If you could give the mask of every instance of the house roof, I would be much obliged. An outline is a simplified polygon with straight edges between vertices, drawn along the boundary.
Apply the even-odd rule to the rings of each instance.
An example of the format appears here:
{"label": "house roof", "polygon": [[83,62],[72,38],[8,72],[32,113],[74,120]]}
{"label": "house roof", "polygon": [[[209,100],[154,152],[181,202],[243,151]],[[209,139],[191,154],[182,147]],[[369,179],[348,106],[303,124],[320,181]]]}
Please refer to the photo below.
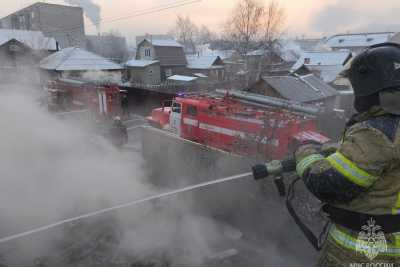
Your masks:
{"label": "house roof", "polygon": [[[161,42],[164,40],[173,40],[174,42],[174,38],[172,35],[164,34],[145,34],[147,35],[140,36],[136,36],[136,42],[137,46],[146,39],[147,40],[151,43],[153,41],[156,43],[160,42],[161,44],[163,43],[167,43],[169,44],[171,42]],[[176,46],[176,43],[175,44]]]}
{"label": "house roof", "polygon": [[57,50],[57,46],[55,38],[49,38],[44,36],[42,32],[38,31],[15,30],[5,29],[0,29],[0,46],[8,42],[13,39],[14,39],[24,44],[34,50],[48,50],[53,51]]}
{"label": "house roof", "polygon": [[146,40],[152,44],[154,46],[174,47],[182,47],[183,49],[183,45],[182,45],[175,40],[173,39],[157,39],[148,38],[144,39]]}
{"label": "house roof", "polygon": [[312,74],[308,75],[302,76],[284,76],[266,77],[262,77],[262,79],[280,94],[283,98],[294,101],[299,102],[311,102],[320,100],[337,95],[336,90]]}
{"label": "house roof", "polygon": [[95,54],[82,49],[74,47],[70,47],[62,50],[51,55],[47,57],[40,62],[40,66],[42,69],[62,71],[71,71],[94,70],[119,70],[124,68],[120,65],[115,63],[107,59]]}
{"label": "house roof", "polygon": [[205,44],[201,45],[196,45],[196,49],[200,56],[218,56],[223,60],[230,58],[236,52],[233,50],[214,50],[210,49],[210,44]]}
{"label": "house roof", "polygon": [[327,39],[325,43],[327,46],[332,47],[338,48],[345,47],[369,47],[369,46],[389,41],[394,34],[393,32],[383,32],[379,33],[369,33],[347,34],[343,34],[335,35]]}
{"label": "house roof", "polygon": [[186,56],[188,64],[187,68],[188,67],[190,69],[209,69],[213,68],[213,65],[217,63],[217,62],[222,60],[221,59],[219,56]]}
{"label": "house roof", "polygon": [[166,39],[154,39],[156,40],[151,40],[150,43],[155,46],[161,46],[178,47],[183,47],[183,45],[182,45],[176,41],[171,39],[172,40]]}
{"label": "house roof", "polygon": [[[299,59],[292,68],[292,71],[295,71],[299,69],[304,65],[311,71],[318,72],[323,81],[328,83],[334,81],[338,75],[344,68],[344,66],[352,56],[350,51],[346,50],[347,51],[338,51],[316,52],[304,52]],[[306,63],[306,59],[308,59],[310,63]]]}
{"label": "house roof", "polygon": [[200,78],[208,78],[208,76],[202,73],[194,73],[193,75]]}
{"label": "house roof", "polygon": [[[303,65],[308,66],[328,66],[339,65],[344,66],[346,63],[351,57],[351,52],[347,50],[345,51],[338,51],[316,52],[303,52],[301,56],[297,61],[295,65],[291,69],[295,70],[299,68]],[[310,63],[306,63],[306,59],[308,59]]]}
{"label": "house roof", "polygon": [[168,76],[167,80],[176,81],[186,82],[190,82],[195,80],[199,78],[195,77],[189,76],[178,75],[174,75],[169,77]]}
{"label": "house roof", "polygon": [[318,66],[306,66],[310,71],[319,73],[319,75],[318,75],[324,82],[329,83],[330,83],[336,80],[336,79],[339,75],[344,69],[344,66],[340,65],[330,65],[328,66],[322,65]]}
{"label": "house roof", "polygon": [[130,67],[146,67],[160,62],[157,60],[139,60],[133,59],[128,61],[125,64],[125,66]]}

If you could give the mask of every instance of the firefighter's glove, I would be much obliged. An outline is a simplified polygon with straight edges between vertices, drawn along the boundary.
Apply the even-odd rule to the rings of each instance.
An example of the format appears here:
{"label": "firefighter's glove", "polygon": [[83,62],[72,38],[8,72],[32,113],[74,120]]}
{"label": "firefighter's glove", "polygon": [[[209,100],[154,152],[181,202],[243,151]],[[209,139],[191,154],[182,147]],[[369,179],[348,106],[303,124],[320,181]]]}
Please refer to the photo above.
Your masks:
{"label": "firefighter's glove", "polygon": [[260,180],[268,177],[269,176],[277,176],[283,173],[284,171],[284,166],[283,166],[281,161],[279,161],[275,160],[265,164],[259,164],[252,167],[253,175],[254,179],[256,180]]}
{"label": "firefighter's glove", "polygon": [[322,146],[323,145],[312,142],[306,142],[302,144],[295,150],[294,156],[296,160],[297,163],[306,157],[307,157],[313,154],[320,154],[322,150]]}
{"label": "firefighter's glove", "polygon": [[324,158],[322,154],[322,145],[318,144],[311,143],[300,146],[295,152],[295,157],[297,165],[296,167],[296,171],[299,176],[299,177],[303,178],[304,175],[309,168],[316,162]]}
{"label": "firefighter's glove", "polygon": [[339,148],[339,144],[337,143],[332,142],[328,142],[324,144],[323,144],[321,148],[321,154],[322,154],[326,157],[327,157],[335,153],[336,153]]}

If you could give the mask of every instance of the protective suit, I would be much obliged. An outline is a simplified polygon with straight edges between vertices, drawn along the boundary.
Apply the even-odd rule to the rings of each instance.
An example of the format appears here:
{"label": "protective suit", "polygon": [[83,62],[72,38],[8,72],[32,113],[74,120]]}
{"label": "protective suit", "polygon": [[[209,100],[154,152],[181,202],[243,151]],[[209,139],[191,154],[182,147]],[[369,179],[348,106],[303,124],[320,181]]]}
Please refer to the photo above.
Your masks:
{"label": "protective suit", "polygon": [[[332,222],[322,253],[318,266],[340,267],[349,266],[367,266],[372,263],[379,264],[369,266],[400,266],[400,114],[392,104],[389,108],[382,104],[380,96],[388,92],[400,93],[400,47],[393,44],[384,44],[372,47],[355,58],[348,67],[347,74],[353,86],[355,95],[355,107],[359,113],[354,116],[348,123],[337,151],[328,156],[322,154],[319,146],[312,144],[301,146],[296,152],[297,172],[311,192],[325,204],[323,208]],[[400,112],[400,101],[397,108]],[[382,265],[386,263],[394,265]]]}

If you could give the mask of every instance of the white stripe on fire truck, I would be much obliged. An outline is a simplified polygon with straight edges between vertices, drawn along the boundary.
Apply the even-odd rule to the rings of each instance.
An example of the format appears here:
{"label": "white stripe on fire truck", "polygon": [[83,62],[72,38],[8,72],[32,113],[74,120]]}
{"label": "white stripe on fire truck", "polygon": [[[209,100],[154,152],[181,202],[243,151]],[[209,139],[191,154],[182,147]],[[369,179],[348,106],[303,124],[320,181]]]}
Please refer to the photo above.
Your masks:
{"label": "white stripe on fire truck", "polygon": [[108,110],[107,97],[105,92],[102,92],[103,101],[104,109],[105,114],[108,114]]}
{"label": "white stripe on fire truck", "polygon": [[196,127],[198,127],[198,122],[199,124],[198,120],[197,120],[186,118],[183,119],[184,124],[190,125]]}
{"label": "white stripe on fire truck", "polygon": [[98,99],[99,107],[100,114],[103,114],[104,113],[102,97],[101,93],[99,91],[98,95]]}
{"label": "white stripe on fire truck", "polygon": [[203,123],[200,123],[199,128],[205,130],[211,131],[217,133],[223,134],[231,136],[239,136],[243,138],[247,135],[243,132],[217,126]]}

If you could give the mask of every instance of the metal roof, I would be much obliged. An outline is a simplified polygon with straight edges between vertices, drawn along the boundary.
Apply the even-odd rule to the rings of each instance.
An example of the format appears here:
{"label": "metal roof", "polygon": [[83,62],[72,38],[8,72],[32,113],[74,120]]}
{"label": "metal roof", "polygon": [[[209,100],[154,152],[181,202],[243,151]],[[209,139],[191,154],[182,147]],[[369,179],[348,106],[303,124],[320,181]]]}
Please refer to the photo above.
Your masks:
{"label": "metal roof", "polygon": [[325,44],[331,47],[339,48],[344,47],[369,47],[369,46],[389,41],[395,33],[393,32],[383,32],[379,33],[369,33],[347,34],[343,34],[335,35],[331,37],[326,40]]}
{"label": "metal roof", "polygon": [[125,64],[125,66],[130,67],[146,67],[160,62],[157,60],[137,60],[133,59],[128,61]]}
{"label": "metal roof", "polygon": [[352,56],[350,51],[347,50],[343,51],[323,51],[303,52],[299,59],[292,68],[292,71],[295,71],[302,67],[303,65],[307,67],[310,71],[317,72],[319,77],[321,77],[323,81],[328,83],[334,81],[338,75],[344,68],[344,66]]}
{"label": "metal roof", "polygon": [[190,82],[195,80],[199,78],[197,77],[188,76],[178,75],[175,75],[168,77],[167,80],[175,81]]}
{"label": "metal roof", "polygon": [[283,98],[294,101],[301,102],[311,102],[325,99],[337,95],[336,90],[312,74],[308,75],[302,76],[286,76],[264,77],[262,79],[281,95]]}
{"label": "metal roof", "polygon": [[339,75],[344,69],[344,66],[340,65],[325,66],[321,65],[322,66],[307,66],[308,69],[313,72],[315,72],[320,74],[318,75],[324,82],[329,83],[330,83],[336,80],[336,79]]}
{"label": "metal roof", "polygon": [[194,73],[193,75],[200,78],[208,78],[208,76],[202,73]]}
{"label": "metal roof", "polygon": [[146,38],[143,40],[146,40],[152,44],[154,46],[158,46],[175,47],[182,47],[183,49],[183,45],[182,45],[175,40],[173,39],[160,39]]}
{"label": "metal roof", "polygon": [[303,52],[300,57],[292,68],[293,70],[297,70],[299,68],[303,65],[308,66],[320,66],[345,65],[345,64],[351,57],[351,52],[347,50],[345,51],[335,51],[319,52],[313,51],[315,52]]}
{"label": "metal roof", "polygon": [[40,62],[40,68],[49,70],[64,71],[71,71],[94,70],[120,70],[124,68],[120,65],[115,63],[107,59],[95,54],[82,49],[74,47],[70,47],[57,52],[47,57]]}
{"label": "metal roof", "polygon": [[186,66],[190,69],[209,69],[213,68],[213,65],[217,63],[218,60],[222,61],[220,60],[222,59],[218,56],[186,56],[187,62],[188,62],[188,66]]}
{"label": "metal roof", "polygon": [[24,44],[34,50],[48,50],[53,51],[57,50],[57,46],[55,38],[49,38],[44,36],[42,32],[38,31],[15,30],[5,29],[0,29],[0,45],[2,45],[13,39],[14,39]]}

